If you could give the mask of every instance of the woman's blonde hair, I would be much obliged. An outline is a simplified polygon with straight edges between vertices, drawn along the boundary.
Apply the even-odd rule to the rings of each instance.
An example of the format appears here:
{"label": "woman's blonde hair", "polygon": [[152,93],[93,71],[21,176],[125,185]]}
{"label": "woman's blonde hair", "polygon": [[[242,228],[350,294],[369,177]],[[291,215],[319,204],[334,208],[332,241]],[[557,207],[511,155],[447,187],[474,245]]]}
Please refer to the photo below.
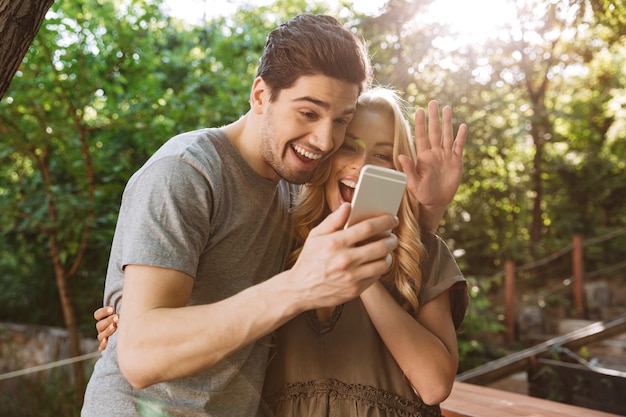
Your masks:
{"label": "woman's blonde hair", "polygon": [[[419,306],[418,295],[420,291],[422,278],[420,265],[425,255],[425,249],[421,241],[417,213],[417,204],[406,191],[403,197],[398,214],[400,224],[394,231],[399,241],[398,247],[392,255],[393,260],[389,271],[382,279],[389,289],[396,292],[403,298],[403,308],[415,315]],[[396,170],[400,170],[398,155],[407,155],[415,162],[415,146],[409,123],[405,115],[405,104],[394,90],[383,87],[374,87],[361,95],[357,103],[357,112],[365,109],[392,117],[394,125],[393,150],[393,162]],[[297,203],[293,210],[293,219],[296,226],[297,249],[292,252],[289,259],[289,266],[294,264],[311,229],[318,225],[331,212],[325,199],[324,184],[329,178],[331,161],[327,160],[318,170],[313,179],[302,187]]]}

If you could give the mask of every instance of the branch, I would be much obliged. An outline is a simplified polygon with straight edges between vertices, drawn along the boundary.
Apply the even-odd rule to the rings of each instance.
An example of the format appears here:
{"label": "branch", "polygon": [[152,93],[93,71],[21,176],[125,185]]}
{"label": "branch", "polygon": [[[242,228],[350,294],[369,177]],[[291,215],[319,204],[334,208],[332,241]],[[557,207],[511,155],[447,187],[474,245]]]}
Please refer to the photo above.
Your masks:
{"label": "branch", "polygon": [[3,62],[0,66],[0,99],[4,96],[28,49],[45,18],[47,12],[55,0],[0,0],[0,62]]}

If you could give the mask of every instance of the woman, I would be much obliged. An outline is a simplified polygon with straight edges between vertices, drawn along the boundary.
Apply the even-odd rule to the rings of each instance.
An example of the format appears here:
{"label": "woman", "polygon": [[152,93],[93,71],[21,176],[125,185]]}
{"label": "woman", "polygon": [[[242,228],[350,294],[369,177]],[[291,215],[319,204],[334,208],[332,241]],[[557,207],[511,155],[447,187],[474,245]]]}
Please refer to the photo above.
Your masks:
{"label": "woman", "polygon": [[[294,214],[299,243],[303,242],[312,228],[343,203],[351,200],[359,173],[363,165],[372,164],[405,171],[409,176],[409,193],[405,193],[399,212],[400,225],[394,231],[400,243],[388,274],[353,300],[340,306],[303,313],[277,330],[264,384],[262,414],[268,416],[442,416],[438,405],[450,394],[458,364],[456,330],[462,321],[467,304],[467,293],[464,279],[447,247],[432,233],[422,233],[418,224],[419,210],[415,197],[423,193],[415,176],[416,152],[399,98],[392,90],[377,87],[359,97],[356,113],[348,128],[344,144],[317,176],[302,189]],[[443,135],[438,128],[438,107],[430,103],[430,139],[425,138],[425,114],[416,112],[416,130],[419,136],[419,152],[427,153],[428,144],[443,140],[442,151],[454,151],[449,108],[444,110]],[[440,188],[435,197],[448,198],[444,205],[448,204],[458,185],[458,178],[437,178]],[[100,341],[114,330],[110,318],[98,324]],[[290,264],[296,261],[300,248],[291,253]],[[105,312],[101,308],[95,315],[99,319]]]}

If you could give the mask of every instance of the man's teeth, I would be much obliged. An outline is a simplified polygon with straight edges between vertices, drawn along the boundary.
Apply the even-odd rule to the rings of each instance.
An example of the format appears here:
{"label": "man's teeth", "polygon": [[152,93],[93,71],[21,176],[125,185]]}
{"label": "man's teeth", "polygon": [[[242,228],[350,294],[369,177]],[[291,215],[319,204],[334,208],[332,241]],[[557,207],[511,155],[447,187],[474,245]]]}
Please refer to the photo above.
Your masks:
{"label": "man's teeth", "polygon": [[342,184],[346,186],[354,189],[356,186],[356,182],[352,181],[344,180],[340,180],[341,184]]}
{"label": "man's teeth", "polygon": [[306,157],[307,158],[314,160],[320,159],[322,156],[321,154],[317,154],[307,151],[304,149],[296,145],[293,145],[293,149],[299,154]]}

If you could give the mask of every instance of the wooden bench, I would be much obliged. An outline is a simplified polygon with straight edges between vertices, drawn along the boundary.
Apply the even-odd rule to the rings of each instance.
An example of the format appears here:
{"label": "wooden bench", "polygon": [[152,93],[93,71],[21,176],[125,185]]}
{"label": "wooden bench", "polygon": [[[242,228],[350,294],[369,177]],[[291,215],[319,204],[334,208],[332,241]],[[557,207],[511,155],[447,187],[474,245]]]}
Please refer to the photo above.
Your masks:
{"label": "wooden bench", "polygon": [[468,383],[456,381],[451,394],[440,406],[445,417],[557,417],[614,417],[618,415],[585,408],[519,394]]}

